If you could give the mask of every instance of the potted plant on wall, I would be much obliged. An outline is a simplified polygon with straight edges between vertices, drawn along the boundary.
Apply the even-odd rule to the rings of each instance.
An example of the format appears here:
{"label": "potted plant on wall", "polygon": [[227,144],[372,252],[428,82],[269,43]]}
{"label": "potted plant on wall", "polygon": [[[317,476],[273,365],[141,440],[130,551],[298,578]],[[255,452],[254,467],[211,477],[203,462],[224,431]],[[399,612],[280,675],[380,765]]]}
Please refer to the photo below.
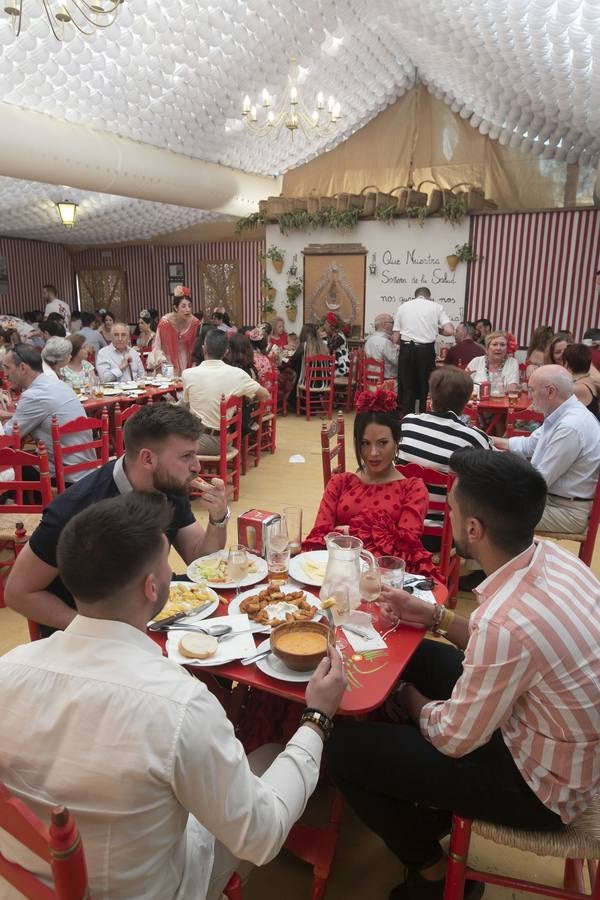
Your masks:
{"label": "potted plant on wall", "polygon": [[303,293],[303,282],[302,278],[296,278],[289,282],[286,289],[286,296],[285,307],[289,321],[295,321],[297,313],[297,305],[298,297]]}
{"label": "potted plant on wall", "polygon": [[475,262],[478,258],[478,254],[474,251],[470,242],[463,243],[465,244],[455,246],[454,253],[447,256],[448,267],[453,271],[455,270],[459,262]]}
{"label": "potted plant on wall", "polygon": [[267,249],[266,254],[267,258],[270,259],[276,272],[281,273],[283,269],[285,255],[283,250],[282,250],[274,244]]}
{"label": "potted plant on wall", "polygon": [[261,290],[263,298],[267,298],[269,301],[273,301],[276,297],[277,291],[273,283],[269,277],[264,273],[261,278]]}

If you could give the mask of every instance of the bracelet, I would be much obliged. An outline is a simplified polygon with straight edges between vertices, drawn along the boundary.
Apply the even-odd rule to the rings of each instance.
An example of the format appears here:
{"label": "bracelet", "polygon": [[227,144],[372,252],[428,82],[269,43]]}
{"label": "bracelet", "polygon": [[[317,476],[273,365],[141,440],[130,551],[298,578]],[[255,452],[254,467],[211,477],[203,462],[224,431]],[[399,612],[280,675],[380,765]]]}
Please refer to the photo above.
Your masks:
{"label": "bracelet", "polygon": [[331,734],[333,727],[333,722],[331,718],[319,710],[312,708],[306,708],[301,717],[301,724],[310,723],[316,725],[322,732],[324,742],[328,740]]}
{"label": "bracelet", "polygon": [[432,634],[436,636],[445,636],[455,616],[454,612],[441,605],[436,605],[433,615],[433,619],[431,629]]}
{"label": "bracelet", "polygon": [[210,525],[214,527],[221,528],[226,527],[229,520],[231,516],[231,512],[228,506],[225,515],[221,520],[217,521],[213,520],[210,515],[208,520]]}

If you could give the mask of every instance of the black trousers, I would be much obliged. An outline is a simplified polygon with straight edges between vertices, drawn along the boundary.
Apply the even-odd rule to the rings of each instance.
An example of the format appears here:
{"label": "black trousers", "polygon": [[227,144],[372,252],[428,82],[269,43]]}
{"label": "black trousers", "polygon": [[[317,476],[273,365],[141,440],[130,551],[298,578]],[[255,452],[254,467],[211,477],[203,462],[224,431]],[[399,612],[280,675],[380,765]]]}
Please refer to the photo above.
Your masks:
{"label": "black trousers", "polygon": [[[438,839],[450,831],[452,812],[505,825],[540,830],[553,830],[561,827],[560,817],[545,807],[524,781],[503,741],[500,731],[496,731],[487,744],[461,758],[452,758],[435,749],[414,725],[361,722],[344,723],[338,719],[331,740],[327,746],[327,766],[330,776],[350,805],[370,829],[377,834],[405,865],[420,869],[428,868],[443,856]],[[462,653],[451,646],[424,640],[402,676],[430,699],[447,700],[462,671]]]}
{"label": "black trousers", "polygon": [[435,367],[435,344],[417,344],[400,342],[398,365],[399,401],[401,410],[403,415],[415,412],[415,402],[419,399],[419,412],[425,412],[425,408],[428,391],[428,380],[431,372]]}

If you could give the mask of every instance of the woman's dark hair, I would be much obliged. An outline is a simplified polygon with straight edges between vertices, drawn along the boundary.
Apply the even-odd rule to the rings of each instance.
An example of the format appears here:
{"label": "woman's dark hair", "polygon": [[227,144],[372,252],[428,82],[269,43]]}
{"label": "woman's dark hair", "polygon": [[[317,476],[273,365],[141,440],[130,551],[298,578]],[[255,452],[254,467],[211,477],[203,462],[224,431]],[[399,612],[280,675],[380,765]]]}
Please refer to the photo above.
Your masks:
{"label": "woman's dark hair", "polygon": [[572,343],[567,346],[563,355],[563,360],[569,367],[574,374],[585,374],[589,372],[592,361],[592,352],[590,347],[582,343]]}
{"label": "woman's dark hair", "polygon": [[368,425],[375,424],[390,428],[395,444],[398,445],[401,433],[401,422],[396,412],[387,412],[375,410],[355,414],[353,437],[355,453],[359,470],[362,470],[364,466],[361,456],[361,446],[365,431]]}
{"label": "woman's dark hair", "polygon": [[156,564],[164,544],[164,534],[172,519],[173,511],[164,494],[157,492],[142,492],[132,491],[114,498],[105,499],[90,506],[71,519],[62,531],[58,542],[57,555],[62,580],[74,597],[87,603],[110,601],[147,573]]}
{"label": "woman's dark hair", "polygon": [[62,323],[53,319],[47,319],[40,323],[39,327],[41,331],[50,335],[50,337],[66,337],[66,329]]}
{"label": "woman's dark hair", "polygon": [[251,325],[243,325],[242,327],[238,329],[238,334],[240,334],[244,335],[253,330],[255,326]]}
{"label": "woman's dark hair", "polygon": [[273,330],[272,325],[268,322],[261,322],[261,327],[265,333],[265,337],[267,337],[271,334]]}
{"label": "woman's dark hair", "polygon": [[545,364],[554,364],[554,354],[556,345],[561,342],[565,342],[570,345],[573,341],[573,337],[571,333],[566,331],[559,331],[554,336],[552,340],[547,345],[545,353]]}
{"label": "woman's dark hair", "polygon": [[78,333],[67,336],[67,340],[72,344],[72,354],[71,359],[74,359],[75,357],[86,343],[86,338],[82,335]]}
{"label": "woman's dark hair", "polygon": [[116,317],[114,313],[110,310],[104,310],[106,311],[100,313],[100,317],[101,317],[103,324],[108,316],[109,317],[112,318],[114,324],[115,320],[116,322]]}
{"label": "woman's dark hair", "polygon": [[50,312],[47,318],[48,321],[54,321],[60,324],[64,324],[64,316],[57,312]]}
{"label": "woman's dark hair", "polygon": [[545,351],[547,346],[554,336],[554,331],[551,325],[540,325],[533,331],[527,352],[527,357],[528,359],[533,351]]}
{"label": "woman's dark hair", "polygon": [[210,324],[203,324],[199,330],[197,335],[192,353],[192,360],[195,366],[204,361],[204,342],[207,334],[217,326]]}
{"label": "woman's dark hair", "polygon": [[226,312],[222,314],[222,318],[223,322],[226,326],[231,327],[231,321],[228,313]]}
{"label": "woman's dark hair", "polygon": [[261,354],[266,354],[268,347],[267,339],[264,335],[258,340],[253,340],[249,339],[254,350],[258,350]]}
{"label": "woman's dark hair", "polygon": [[173,308],[178,309],[180,304],[183,300],[187,300],[191,303],[191,296],[182,295],[180,296],[174,296],[173,299]]}
{"label": "woman's dark hair", "polygon": [[449,461],[450,469],[457,477],[454,493],[462,516],[476,518],[483,524],[491,541],[497,548],[515,555],[523,551],[532,543],[534,530],[542,515],[546,500],[546,483],[543,477],[527,460],[512,452],[492,453],[484,449],[462,448],[453,453]]}
{"label": "woman's dark hair", "polygon": [[230,338],[225,361],[230,365],[241,369],[248,373],[253,369],[253,346],[247,335],[235,334]]}
{"label": "woman's dark hair", "polygon": [[153,321],[151,314],[149,310],[144,310],[140,312],[139,319],[149,325],[152,325]]}

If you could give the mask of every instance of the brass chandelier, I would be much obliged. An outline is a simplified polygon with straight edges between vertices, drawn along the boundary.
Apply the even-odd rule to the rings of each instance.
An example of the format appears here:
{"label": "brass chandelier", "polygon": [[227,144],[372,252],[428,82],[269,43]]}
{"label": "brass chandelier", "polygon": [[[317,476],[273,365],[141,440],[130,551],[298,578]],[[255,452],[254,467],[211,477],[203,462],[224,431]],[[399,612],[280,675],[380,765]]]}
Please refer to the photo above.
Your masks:
{"label": "brass chandelier", "polygon": [[276,137],[284,126],[293,135],[299,128],[308,136],[316,134],[322,137],[336,133],[341,115],[340,103],[331,95],[326,102],[322,91],[317,94],[314,108],[310,112],[303,100],[298,82],[299,68],[296,58],[291,57],[286,85],[275,105],[269,91],[265,88],[259,105],[264,112],[260,117],[257,107],[247,94],[244,98],[242,108],[242,118],[246,127],[250,132],[259,136],[272,135]]}
{"label": "brass chandelier", "polygon": [[[93,34],[97,28],[107,28],[115,22],[119,8],[125,0],[96,0],[92,2],[85,0],[65,0],[52,8],[50,0],[40,0],[55,38],[61,42],[65,33],[65,26],[72,25],[81,33],[88,36]],[[7,0],[3,10],[11,19],[11,25],[16,36],[20,35],[23,19],[23,0]]]}

